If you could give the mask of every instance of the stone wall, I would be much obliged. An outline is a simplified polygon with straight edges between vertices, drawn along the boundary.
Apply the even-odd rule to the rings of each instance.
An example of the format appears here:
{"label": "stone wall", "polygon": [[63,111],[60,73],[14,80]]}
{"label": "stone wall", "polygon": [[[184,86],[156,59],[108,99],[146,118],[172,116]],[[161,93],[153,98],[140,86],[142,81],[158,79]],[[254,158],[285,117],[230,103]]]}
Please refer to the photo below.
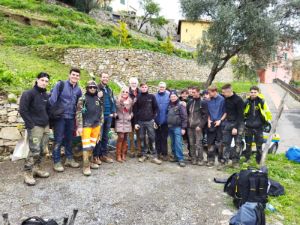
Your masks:
{"label": "stone wall", "polygon": [[4,99],[0,100],[0,161],[9,157],[10,154],[13,153],[14,148],[18,141],[21,137],[21,134],[18,128],[19,126],[23,124],[23,121],[18,112],[18,104],[14,103],[8,103],[8,101]]}
{"label": "stone wall", "polygon": [[[93,73],[98,74],[102,71],[107,71],[111,74],[113,78],[118,80],[127,81],[129,77],[134,76],[138,77],[141,81],[154,80],[186,80],[205,81],[209,73],[210,69],[208,66],[198,66],[196,61],[184,59],[174,56],[142,50],[132,50],[126,49],[122,50],[106,49],[86,49],[79,48],[75,49],[68,49],[65,55],[63,62],[69,65],[79,67]],[[233,79],[232,69],[229,67],[225,67],[217,76],[216,81],[225,82],[231,82]]]}

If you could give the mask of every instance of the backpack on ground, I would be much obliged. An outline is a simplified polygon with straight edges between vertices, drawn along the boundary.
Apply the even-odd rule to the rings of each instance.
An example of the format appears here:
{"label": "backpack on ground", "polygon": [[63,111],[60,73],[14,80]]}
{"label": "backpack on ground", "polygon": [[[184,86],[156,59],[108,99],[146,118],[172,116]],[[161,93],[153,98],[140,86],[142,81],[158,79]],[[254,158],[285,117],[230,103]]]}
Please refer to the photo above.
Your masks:
{"label": "backpack on ground", "polygon": [[250,169],[245,170],[241,170],[239,173],[235,173],[229,177],[227,181],[224,186],[224,192],[233,197],[233,201],[234,205],[238,208],[246,202],[250,202],[261,203],[265,207],[267,202],[268,190],[269,183],[268,185],[268,177],[267,173],[260,170],[254,169]]}
{"label": "backpack on ground", "polygon": [[285,194],[285,190],[283,186],[278,182],[275,181],[271,179],[269,179],[270,187],[268,191],[268,195],[271,196],[277,197],[278,196],[283,195]]}
{"label": "backpack on ground", "polygon": [[230,225],[265,225],[266,223],[265,218],[265,214],[263,205],[260,203],[247,202],[241,206],[238,211],[236,215],[233,216],[230,220]]}
{"label": "backpack on ground", "polygon": [[56,221],[52,220],[50,220],[46,221],[39,217],[31,217],[23,221],[21,225],[58,225],[58,223]]}

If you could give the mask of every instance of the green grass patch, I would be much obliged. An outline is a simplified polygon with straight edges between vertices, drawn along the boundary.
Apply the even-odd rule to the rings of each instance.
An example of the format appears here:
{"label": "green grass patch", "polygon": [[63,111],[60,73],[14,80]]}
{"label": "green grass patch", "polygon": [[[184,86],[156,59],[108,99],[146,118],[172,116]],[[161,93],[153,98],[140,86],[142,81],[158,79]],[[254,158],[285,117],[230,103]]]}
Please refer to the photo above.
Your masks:
{"label": "green grass patch", "polygon": [[[193,86],[202,88],[204,84],[205,83],[195,81],[187,80],[166,80],[163,82],[166,82],[168,88],[171,89],[182,90],[187,88],[191,86]],[[250,82],[231,82],[233,89],[236,93],[242,93],[249,92],[250,87],[254,84]],[[157,86],[160,81],[156,80],[155,81],[151,81],[147,82],[148,84],[153,86]],[[226,83],[217,82],[219,83],[215,83],[220,91],[222,86]]]}
{"label": "green grass patch", "polygon": [[[296,225],[300,224],[300,164],[288,160],[285,156],[285,154],[269,154],[267,158],[266,164],[268,168],[269,174],[269,178],[273,179],[283,185],[285,189],[285,195],[277,197],[269,197],[269,203],[275,207],[276,211],[273,213],[267,210],[266,209],[267,220],[268,224],[272,224],[276,221],[279,221],[286,225]],[[254,157],[249,164],[242,163],[242,169],[247,169],[248,166],[257,167]],[[228,169],[227,172],[231,174],[237,171],[233,169]]]}
{"label": "green grass patch", "polygon": [[[0,91],[6,93],[14,93],[18,95],[25,90],[31,88],[33,85],[36,77],[39,72],[46,72],[51,75],[49,91],[58,80],[67,80],[70,66],[64,65],[53,59],[46,59],[42,58],[33,50],[29,48],[25,47],[12,47],[0,46]],[[84,87],[87,81],[91,79],[87,71],[82,70],[80,82],[80,86]],[[112,82],[111,85],[115,93],[119,93],[120,89],[116,84]],[[99,79],[96,80],[99,82]]]}

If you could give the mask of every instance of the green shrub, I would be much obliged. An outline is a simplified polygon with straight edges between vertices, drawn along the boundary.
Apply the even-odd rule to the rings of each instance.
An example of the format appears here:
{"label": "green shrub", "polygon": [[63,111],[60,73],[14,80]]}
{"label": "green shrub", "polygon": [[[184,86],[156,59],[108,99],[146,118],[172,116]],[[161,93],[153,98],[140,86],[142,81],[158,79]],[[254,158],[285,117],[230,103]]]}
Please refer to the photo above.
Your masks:
{"label": "green shrub", "polygon": [[104,28],[100,30],[100,36],[103,37],[109,38],[113,36],[112,35],[113,32],[111,28]]}

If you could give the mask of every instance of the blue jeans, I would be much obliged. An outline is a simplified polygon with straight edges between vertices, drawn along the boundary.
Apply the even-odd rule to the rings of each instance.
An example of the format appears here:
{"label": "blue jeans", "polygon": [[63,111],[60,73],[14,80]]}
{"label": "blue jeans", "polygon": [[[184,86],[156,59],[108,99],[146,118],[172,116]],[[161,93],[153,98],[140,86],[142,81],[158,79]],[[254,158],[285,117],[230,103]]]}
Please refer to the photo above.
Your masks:
{"label": "blue jeans", "polygon": [[169,127],[169,134],[171,141],[171,147],[173,154],[179,162],[184,160],[183,152],[182,139],[181,131],[181,127]]}
{"label": "blue jeans", "polygon": [[101,139],[96,145],[93,152],[94,157],[99,157],[108,155],[107,154],[108,136],[108,134],[110,130],[112,121],[112,117],[108,116],[104,116],[104,122],[102,126],[101,137]]}
{"label": "blue jeans", "polygon": [[52,156],[53,158],[54,163],[57,163],[61,161],[61,147],[64,142],[65,150],[65,154],[67,159],[72,159],[73,157],[72,146],[72,142],[74,127],[75,120],[73,119],[66,119],[62,118],[57,120],[54,123],[54,139],[55,143]]}

